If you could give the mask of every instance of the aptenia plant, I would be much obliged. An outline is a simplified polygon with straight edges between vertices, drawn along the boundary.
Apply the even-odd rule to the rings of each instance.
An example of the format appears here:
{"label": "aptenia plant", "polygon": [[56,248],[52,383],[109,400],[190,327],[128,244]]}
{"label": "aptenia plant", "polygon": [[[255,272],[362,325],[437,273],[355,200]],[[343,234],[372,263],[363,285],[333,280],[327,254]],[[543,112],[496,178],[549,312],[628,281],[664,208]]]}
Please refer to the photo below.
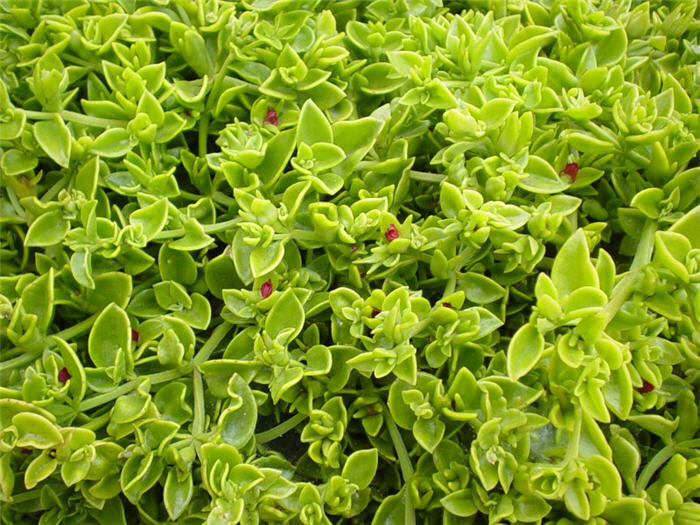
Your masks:
{"label": "aptenia plant", "polygon": [[696,393],[700,383],[700,315],[699,14],[696,0],[342,0],[1,0],[0,5],[0,519],[7,524],[248,524],[543,524],[688,525],[700,523],[700,423]]}

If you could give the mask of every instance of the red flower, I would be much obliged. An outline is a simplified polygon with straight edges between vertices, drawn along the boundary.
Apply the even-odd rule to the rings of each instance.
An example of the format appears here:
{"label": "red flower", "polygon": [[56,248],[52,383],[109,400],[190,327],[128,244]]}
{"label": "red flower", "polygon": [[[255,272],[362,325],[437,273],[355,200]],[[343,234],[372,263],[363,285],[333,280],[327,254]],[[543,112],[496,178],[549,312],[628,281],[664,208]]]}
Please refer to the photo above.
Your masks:
{"label": "red flower", "polygon": [[264,122],[267,123],[271,124],[275,126],[278,126],[278,117],[276,111],[273,109],[269,109],[264,119]]}
{"label": "red flower", "polygon": [[379,309],[375,308],[373,308],[371,315],[373,318],[377,316],[381,311]]}
{"label": "red flower", "polygon": [[260,290],[260,295],[261,293],[262,298],[266,298],[270,296],[273,290],[272,283],[271,279],[269,279],[261,285]]}
{"label": "red flower", "polygon": [[453,307],[451,303],[449,302],[443,302],[442,305],[444,307],[452,309]]}
{"label": "red flower", "polygon": [[64,367],[59,371],[58,376],[58,380],[62,383],[64,384],[72,377],[66,367]]}
{"label": "red flower", "polygon": [[385,236],[388,240],[390,242],[399,238],[399,233],[395,225],[394,224],[390,224],[389,228],[385,231]]}
{"label": "red flower", "polygon": [[131,333],[132,341],[136,342],[138,341],[140,336],[139,332],[133,329],[132,328]]}
{"label": "red flower", "polygon": [[577,176],[579,171],[579,167],[578,163],[568,163],[561,172],[566,175],[571,179],[571,182],[575,182]]}
{"label": "red flower", "polygon": [[644,379],[642,386],[636,390],[639,390],[637,391],[643,394],[648,393],[654,390],[655,386],[649,382],[645,380]]}

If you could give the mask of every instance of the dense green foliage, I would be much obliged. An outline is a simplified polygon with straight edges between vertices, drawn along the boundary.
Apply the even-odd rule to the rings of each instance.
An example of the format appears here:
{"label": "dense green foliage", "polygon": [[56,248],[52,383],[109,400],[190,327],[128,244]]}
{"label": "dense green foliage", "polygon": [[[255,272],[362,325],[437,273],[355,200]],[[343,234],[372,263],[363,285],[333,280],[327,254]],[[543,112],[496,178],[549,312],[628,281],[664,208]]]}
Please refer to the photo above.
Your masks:
{"label": "dense green foliage", "polygon": [[696,394],[700,385],[700,221],[698,7],[695,0],[340,0],[0,0],[0,505],[4,524],[263,523],[449,524],[496,523],[693,525],[700,521],[700,424]]}

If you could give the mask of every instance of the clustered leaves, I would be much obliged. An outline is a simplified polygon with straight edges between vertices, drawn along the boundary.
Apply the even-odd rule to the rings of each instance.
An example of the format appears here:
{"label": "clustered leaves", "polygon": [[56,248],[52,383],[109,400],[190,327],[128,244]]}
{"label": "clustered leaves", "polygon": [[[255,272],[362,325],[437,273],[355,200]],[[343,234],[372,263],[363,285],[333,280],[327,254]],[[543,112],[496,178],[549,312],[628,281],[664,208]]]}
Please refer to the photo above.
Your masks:
{"label": "clustered leaves", "polygon": [[696,395],[700,382],[700,147],[697,1],[579,0],[243,0],[3,0],[0,4],[0,347],[0,518],[4,524],[151,523],[453,524],[496,523],[691,525],[700,522],[700,420]]}

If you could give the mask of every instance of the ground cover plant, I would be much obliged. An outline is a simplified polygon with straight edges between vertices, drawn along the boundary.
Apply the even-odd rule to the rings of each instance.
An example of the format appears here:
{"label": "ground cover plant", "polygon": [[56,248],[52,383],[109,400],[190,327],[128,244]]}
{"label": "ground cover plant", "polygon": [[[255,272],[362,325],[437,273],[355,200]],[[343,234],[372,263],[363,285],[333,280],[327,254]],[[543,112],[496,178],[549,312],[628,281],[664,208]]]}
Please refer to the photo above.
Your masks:
{"label": "ground cover plant", "polygon": [[700,381],[700,221],[698,7],[694,0],[370,0],[104,0],[1,0],[0,5],[0,517],[5,524],[261,523],[432,524],[502,523],[690,525],[700,523],[700,442],[697,391]]}

